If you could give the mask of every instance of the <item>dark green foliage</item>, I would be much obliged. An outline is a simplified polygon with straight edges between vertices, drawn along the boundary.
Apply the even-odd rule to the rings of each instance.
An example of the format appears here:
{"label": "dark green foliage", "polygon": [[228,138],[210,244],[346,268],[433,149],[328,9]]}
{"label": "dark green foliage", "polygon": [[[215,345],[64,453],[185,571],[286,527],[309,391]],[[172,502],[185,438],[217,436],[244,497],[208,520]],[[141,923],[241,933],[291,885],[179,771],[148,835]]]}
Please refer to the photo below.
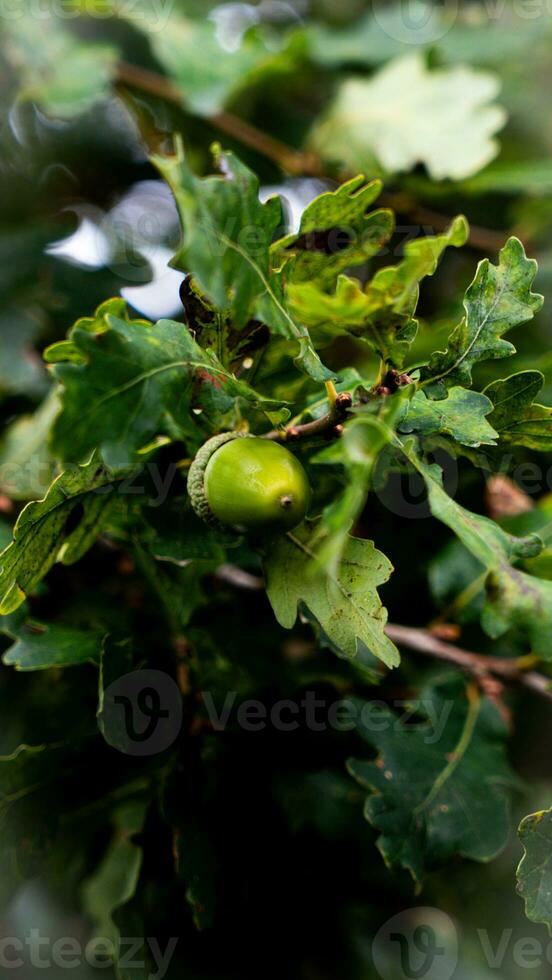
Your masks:
{"label": "dark green foliage", "polygon": [[[516,818],[522,816],[519,888],[529,919],[552,927],[552,846],[549,761],[552,610],[551,515],[552,383],[549,324],[540,309],[551,288],[552,179],[542,97],[552,77],[550,16],[537,29],[511,12],[425,10],[415,41],[398,5],[362,12],[356,3],[271,4],[109,4],[97,16],[80,3],[68,19],[26,8],[5,23],[1,41],[0,264],[0,715],[0,906],[9,915],[30,881],[80,921],[81,934],[109,941],[107,976],[137,980],[156,974],[156,950],[170,950],[168,979],[231,980],[259,975],[297,980],[365,980],[375,974],[374,936],[402,910],[424,905],[447,910],[463,932],[462,976],[487,975],[473,938],[482,927],[510,928]],[[247,434],[294,455],[313,489],[307,519],[288,531],[214,522],[204,500],[204,471],[214,449]],[[139,970],[125,966],[124,945],[129,936],[152,937]],[[240,490],[226,472],[229,498]],[[69,236],[79,226],[82,253]]]}

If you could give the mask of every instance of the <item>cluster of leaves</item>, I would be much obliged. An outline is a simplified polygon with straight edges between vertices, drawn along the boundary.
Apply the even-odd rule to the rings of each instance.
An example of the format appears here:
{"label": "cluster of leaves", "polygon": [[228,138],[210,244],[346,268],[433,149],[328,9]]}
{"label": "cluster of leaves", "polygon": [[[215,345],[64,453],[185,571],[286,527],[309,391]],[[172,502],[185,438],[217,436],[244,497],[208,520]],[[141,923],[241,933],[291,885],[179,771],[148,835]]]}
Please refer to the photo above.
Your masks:
{"label": "cluster of leaves", "polygon": [[[517,224],[540,240],[552,181],[548,160],[536,165],[540,134],[525,140],[531,160],[510,154],[511,129],[505,129],[501,159],[496,135],[519,111],[507,86],[500,97],[496,63],[547,41],[530,20],[514,35],[509,24],[447,24],[444,10],[415,54],[394,7],[349,26],[268,24],[256,6],[237,37],[221,46],[221,20],[174,5],[162,26],[150,4],[112,5],[106,1],[97,38],[87,38],[87,4],[74,2],[76,23],[26,12],[6,21],[1,56],[17,106],[12,108],[4,170],[20,192],[36,177],[28,152],[44,114],[80,134],[116,93],[131,105],[152,153],[147,160],[128,119],[116,122],[148,178],[160,176],[172,193],[182,235],[172,265],[184,275],[181,312],[155,322],[133,314],[109,269],[94,274],[66,268],[43,248],[64,233],[58,215],[14,230],[10,202],[2,204],[0,238],[14,271],[1,277],[0,406],[8,423],[0,448],[0,626],[4,639],[1,703],[6,717],[0,763],[0,820],[5,835],[0,896],[6,903],[24,880],[42,875],[82,907],[98,933],[118,943],[120,935],[182,936],[185,975],[235,975],[207,938],[214,928],[221,950],[239,928],[267,936],[256,896],[262,867],[273,903],[315,935],[334,932],[337,909],[320,879],[320,839],[326,843],[324,874],[340,882],[344,855],[357,870],[356,892],[395,890],[382,864],[372,871],[374,840],[388,868],[405,870],[420,884],[457,856],[485,862],[502,851],[511,833],[510,803],[520,784],[507,759],[508,727],[497,703],[452,669],[444,675],[419,670],[389,637],[386,618],[423,617],[425,559],[411,555],[432,551],[430,578],[437,607],[470,595],[458,608],[480,646],[503,655],[551,660],[552,588],[545,502],[525,520],[490,520],[471,491],[455,499],[443,474],[443,457],[474,481],[511,459],[552,451],[552,409],[544,405],[545,374],[514,351],[515,327],[523,345],[543,302],[533,285],[538,269],[516,235],[507,235],[497,260],[475,264],[463,215],[396,248],[402,214],[376,204],[385,182],[398,188],[397,208],[412,198],[485,210],[487,198],[532,189],[540,206],[516,199]],[[310,519],[294,531],[264,543],[202,527],[185,494],[187,469],[198,448],[214,433],[243,427],[258,435],[321,419],[337,391],[351,392],[353,403],[339,439],[309,436],[294,443],[315,491]],[[322,112],[316,99],[307,127],[299,116],[297,141],[339,180],[312,199],[291,229],[280,197],[260,195],[260,177],[233,152],[214,147],[214,174],[199,177],[207,139],[194,133],[230,106],[260,117],[267,91],[276,101],[273,136],[279,137],[277,102],[309,75],[329,91]],[[184,713],[171,746],[139,760],[122,754],[105,705],[109,686],[143,667],[165,671],[178,687]],[[324,733],[316,746],[307,722],[289,749],[277,738],[247,739],[234,716],[217,732],[229,698],[298,701],[315,686],[332,705],[353,691],[354,731]],[[520,887],[530,918],[551,925],[549,810],[523,821]],[[438,554],[417,538],[413,523],[385,508],[386,492],[414,478],[423,486]],[[155,68],[164,82],[145,109],[129,97],[128,36],[146,44],[142,80]],[[406,683],[415,723],[401,719],[395,701]],[[168,153],[163,129],[184,129]],[[176,90],[181,104],[177,121],[167,115]],[[411,612],[403,612],[410,565]],[[253,844],[259,825],[272,844]],[[63,187],[57,210],[75,194]],[[46,346],[43,367],[33,345]],[[344,944],[359,940],[352,925]]]}

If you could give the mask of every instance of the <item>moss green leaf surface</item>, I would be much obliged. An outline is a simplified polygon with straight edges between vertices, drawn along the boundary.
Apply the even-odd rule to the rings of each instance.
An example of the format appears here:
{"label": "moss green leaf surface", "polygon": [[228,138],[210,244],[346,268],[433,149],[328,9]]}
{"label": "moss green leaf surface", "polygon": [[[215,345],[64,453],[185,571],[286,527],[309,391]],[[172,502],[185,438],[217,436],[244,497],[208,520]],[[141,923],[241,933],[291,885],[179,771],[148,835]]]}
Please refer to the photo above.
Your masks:
{"label": "moss green leaf surface", "polygon": [[356,656],[360,642],[375,656],[389,667],[397,666],[399,655],[394,645],[384,633],[387,614],[378,596],[377,588],[389,579],[393,567],[385,556],[375,548],[372,542],[353,538],[349,538],[336,574],[332,575],[313,566],[313,532],[309,524],[304,526],[271,542],[270,551],[264,562],[267,593],[277,619],[283,627],[291,629],[296,621],[301,604],[305,606],[316,620],[326,636],[343,657],[352,658]]}
{"label": "moss green leaf surface", "polygon": [[531,921],[546,924],[552,935],[552,809],[531,814],[524,818],[519,827],[519,837],[525,853],[517,870],[518,892],[525,902],[526,914]]}
{"label": "moss green leaf surface", "polygon": [[451,498],[442,487],[440,468],[424,464],[408,446],[405,451],[408,457],[425,481],[432,514],[450,528],[481,565],[481,571],[487,571],[485,586],[487,597],[482,616],[482,626],[491,637],[499,637],[513,627],[519,628],[526,637],[533,651],[542,658],[549,659],[552,655],[549,639],[552,628],[552,583],[520,571],[514,563],[539,555],[543,544],[535,534],[517,538],[509,534],[490,519],[470,512]]}
{"label": "moss green leaf surface", "polygon": [[350,760],[347,767],[357,781],[369,791],[365,807],[366,818],[379,833],[377,844],[387,865],[405,867],[420,882],[427,872],[457,854],[479,861],[489,861],[506,846],[510,831],[508,790],[516,783],[505,752],[506,726],[496,707],[473,691],[467,699],[459,682],[452,681],[422,691],[416,705],[421,722],[407,725],[389,708],[380,702],[358,704],[358,730],[363,739],[378,750],[376,761]]}
{"label": "moss green leaf surface", "polygon": [[509,330],[529,321],[542,306],[543,297],[531,291],[537,270],[536,261],[527,258],[522,243],[512,236],[501,251],[497,267],[485,259],[480,262],[474,279],[466,293],[464,301],[465,316],[450,335],[447,350],[433,354],[428,365],[421,370],[421,383],[430,397],[442,398],[453,385],[471,386],[473,366],[482,360],[504,358],[514,353],[515,347],[502,337]]}
{"label": "moss green leaf surface", "polygon": [[402,367],[416,335],[417,325],[413,318],[418,302],[420,284],[423,279],[434,274],[444,250],[450,246],[459,247],[466,243],[469,227],[463,216],[457,216],[443,235],[421,237],[405,244],[403,259],[397,265],[385,266],[376,272],[364,288],[359,281],[346,275],[339,276],[334,292],[323,291],[316,282],[290,282],[287,287],[287,295],[293,312],[309,329],[316,342],[321,344],[331,339],[338,333],[349,333],[370,345],[385,361],[396,367]]}
{"label": "moss green leaf surface", "polygon": [[476,447],[483,445],[496,445],[498,435],[487,418],[493,410],[492,401],[484,395],[461,387],[452,387],[444,400],[429,400],[422,391],[418,391],[408,406],[406,418],[400,425],[400,431],[407,433],[417,432],[421,435],[446,435],[465,446]]}
{"label": "moss green leaf surface", "polygon": [[493,404],[494,408],[488,420],[499,433],[501,440],[512,445],[524,446],[529,449],[547,451],[552,450],[552,408],[534,402],[544,384],[544,377],[540,371],[528,370],[491,383],[483,392]]}
{"label": "moss green leaf surface", "polygon": [[179,144],[174,157],[155,157],[153,161],[172,188],[179,212],[183,230],[183,243],[173,261],[175,266],[194,275],[202,290],[218,309],[230,312],[235,326],[240,330],[253,315],[262,320],[277,333],[299,344],[298,362],[306,372],[317,380],[325,380],[334,376],[321,363],[311,343],[307,329],[292,316],[286,305],[281,277],[271,263],[270,248],[275,232],[281,221],[281,205],[279,199],[273,197],[263,204],[259,201],[259,182],[257,177],[231,153],[222,154],[217,148],[215,157],[222,174],[198,179],[189,167]]}
{"label": "moss green leaf surface", "polygon": [[114,470],[125,468],[137,458],[137,453],[158,434],[185,440],[195,428],[192,413],[195,408],[208,423],[209,417],[231,411],[237,399],[243,398],[256,408],[264,405],[273,421],[282,421],[282,402],[263,398],[224,368],[215,356],[199,346],[185,324],[164,319],[154,325],[144,321],[127,319],[124,304],[116,299],[101,305],[93,318],[80,321],[71,329],[69,340],[49,349],[48,358],[56,362],[52,372],[61,385],[61,411],[53,427],[52,442],[54,451],[64,459],[81,460],[97,447],[108,466]]}

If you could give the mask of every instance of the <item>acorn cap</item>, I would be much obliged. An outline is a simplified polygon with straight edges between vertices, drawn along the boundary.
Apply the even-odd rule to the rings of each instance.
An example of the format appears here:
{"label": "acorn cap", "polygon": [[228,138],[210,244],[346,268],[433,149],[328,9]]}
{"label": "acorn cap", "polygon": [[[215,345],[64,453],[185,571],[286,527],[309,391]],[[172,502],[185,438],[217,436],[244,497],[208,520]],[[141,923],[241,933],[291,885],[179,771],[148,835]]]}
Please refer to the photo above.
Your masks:
{"label": "acorn cap", "polygon": [[205,471],[212,456],[221,446],[237,438],[246,438],[250,435],[245,432],[229,432],[216,435],[207,441],[198,451],[189,469],[187,483],[188,494],[194,511],[200,519],[213,528],[222,528],[221,522],[216,518],[211,509],[205,492],[204,481]]}

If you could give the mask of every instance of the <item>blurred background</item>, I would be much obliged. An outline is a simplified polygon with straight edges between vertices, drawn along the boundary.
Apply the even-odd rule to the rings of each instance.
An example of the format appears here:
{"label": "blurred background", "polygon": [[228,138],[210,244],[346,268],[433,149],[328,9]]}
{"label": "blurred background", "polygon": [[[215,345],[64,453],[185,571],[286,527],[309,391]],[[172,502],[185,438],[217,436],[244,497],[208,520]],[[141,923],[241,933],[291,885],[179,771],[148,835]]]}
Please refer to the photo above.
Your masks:
{"label": "blurred background", "polygon": [[[190,161],[199,173],[210,171],[212,141],[221,141],[259,174],[262,196],[283,195],[289,229],[296,228],[303,208],[319,192],[358,171],[384,180],[383,202],[397,211],[397,231],[386,254],[374,263],[392,261],[410,237],[442,231],[457,212],[466,214],[473,228],[468,247],[447,253],[439,274],[423,288],[417,360],[438,347],[461,312],[461,298],[481,257],[494,259],[509,234],[517,234],[540,264],[536,288],[547,297],[542,313],[514,338],[519,350],[508,372],[532,366],[547,377],[542,402],[552,403],[552,328],[549,317],[552,288],[552,4],[547,0],[378,4],[357,0],[266,0],[258,3],[215,3],[208,0],[1,0],[0,15],[0,541],[8,542],[14,508],[42,493],[56,470],[42,442],[56,408],[40,352],[108,297],[122,295],[137,314],[153,319],[184,316],[179,290],[183,276],[168,265],[181,233],[172,196],[149,161],[150,153],[170,149],[172,134],[181,133]],[[421,898],[406,876],[388,875],[364,825],[365,848],[358,848],[353,816],[319,812],[304,788],[297,801],[293,849],[285,857],[290,897],[281,896],[298,919],[300,977],[397,978],[420,975],[374,954],[374,938],[387,920],[422,904],[450,952],[450,973],[421,975],[440,980],[547,980],[552,969],[552,944],[546,930],[527,921],[512,882],[521,850],[514,836],[503,857],[485,868],[464,863],[432,876]],[[33,928],[51,940],[70,935],[85,943],[88,927],[70,898],[40,876],[21,886],[5,907],[0,923],[0,937],[26,937]],[[542,704],[523,699],[518,708],[514,763],[521,778],[514,818],[552,803],[551,722]],[[425,566],[401,570],[383,598],[403,610],[403,622],[423,621],[416,579],[429,573],[438,600],[446,601],[448,563],[439,565],[444,535],[427,544],[427,523],[414,521],[413,539],[426,553]],[[63,978],[68,968],[32,964],[28,949],[22,967],[2,967],[2,976]],[[1,752],[12,752],[24,726],[4,705],[0,737]],[[173,962],[171,977],[222,976],[189,965],[183,947]],[[399,529],[382,507],[383,548],[393,561]],[[537,499],[551,491],[552,460],[545,461],[541,482],[522,488]],[[79,980],[112,973],[81,963],[70,971]],[[22,693],[21,678],[5,681],[8,705]],[[477,477],[466,476],[466,496],[482,496]],[[37,464],[15,479],[17,463],[32,457]],[[478,371],[484,381],[500,375],[491,362]],[[351,356],[338,347],[328,358],[337,366]],[[532,959],[518,940],[534,940]],[[323,879],[324,903],[313,898]],[[321,840],[327,864],[318,867]],[[28,708],[40,716],[43,700]],[[264,960],[257,972],[272,975]],[[342,876],[349,882],[341,899]]]}

